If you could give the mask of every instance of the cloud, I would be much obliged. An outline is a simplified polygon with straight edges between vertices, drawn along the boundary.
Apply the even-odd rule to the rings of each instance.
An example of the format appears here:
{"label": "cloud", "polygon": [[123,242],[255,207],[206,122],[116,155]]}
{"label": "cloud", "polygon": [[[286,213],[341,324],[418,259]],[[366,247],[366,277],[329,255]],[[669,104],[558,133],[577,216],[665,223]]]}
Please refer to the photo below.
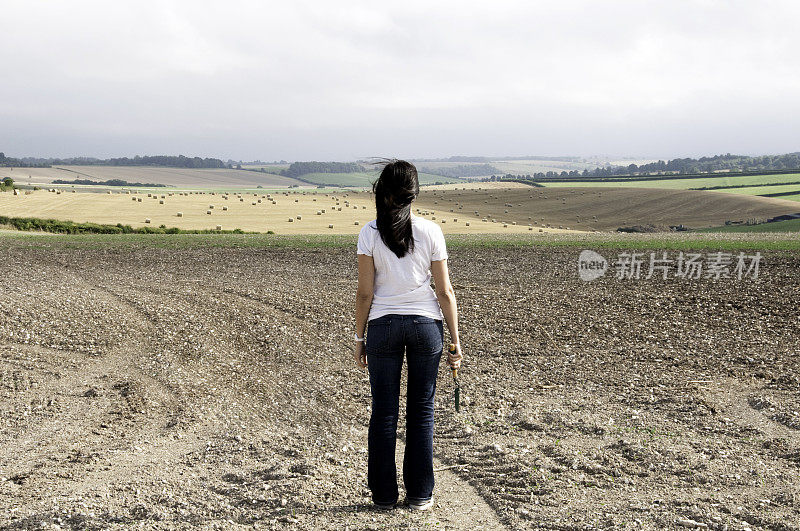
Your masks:
{"label": "cloud", "polygon": [[405,2],[323,1],[202,3],[174,1],[69,2],[13,1],[4,4],[5,29],[0,35],[0,57],[5,75],[0,87],[0,143],[6,153],[20,155],[120,155],[176,152],[247,159],[351,158],[368,154],[443,155],[455,154],[632,154],[664,157],[732,151],[752,153],[796,150],[799,74],[793,61],[800,49],[800,35],[792,27],[800,14],[800,4],[789,1],[591,1]]}

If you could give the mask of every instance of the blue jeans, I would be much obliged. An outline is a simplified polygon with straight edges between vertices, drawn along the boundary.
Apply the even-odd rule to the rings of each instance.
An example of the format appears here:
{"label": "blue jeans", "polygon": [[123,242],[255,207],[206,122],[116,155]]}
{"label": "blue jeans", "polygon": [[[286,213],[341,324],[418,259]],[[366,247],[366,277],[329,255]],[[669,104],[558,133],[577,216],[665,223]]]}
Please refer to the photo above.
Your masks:
{"label": "blue jeans", "polygon": [[390,314],[369,321],[365,346],[372,394],[372,408],[368,438],[368,483],[374,503],[391,504],[398,501],[398,491],[395,456],[401,372],[405,350],[408,364],[408,375],[406,417],[406,448],[403,461],[403,479],[408,500],[414,503],[431,499],[434,485],[433,458],[434,398],[439,365],[443,347],[443,320],[415,315]]}

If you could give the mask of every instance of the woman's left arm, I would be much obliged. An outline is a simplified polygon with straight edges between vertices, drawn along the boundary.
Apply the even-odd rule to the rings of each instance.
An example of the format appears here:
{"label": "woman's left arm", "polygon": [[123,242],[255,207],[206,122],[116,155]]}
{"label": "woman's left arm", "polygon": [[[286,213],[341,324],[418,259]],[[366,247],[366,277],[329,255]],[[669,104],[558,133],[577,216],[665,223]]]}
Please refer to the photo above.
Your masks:
{"label": "woman's left arm", "polygon": [[[363,338],[365,334],[369,312],[372,303],[374,291],[374,277],[375,273],[373,257],[363,254],[358,254],[358,284],[356,298],[356,309],[355,313],[356,325],[356,334],[359,338]],[[365,368],[367,364],[365,346],[365,342],[356,342],[354,354],[355,361],[360,368]]]}

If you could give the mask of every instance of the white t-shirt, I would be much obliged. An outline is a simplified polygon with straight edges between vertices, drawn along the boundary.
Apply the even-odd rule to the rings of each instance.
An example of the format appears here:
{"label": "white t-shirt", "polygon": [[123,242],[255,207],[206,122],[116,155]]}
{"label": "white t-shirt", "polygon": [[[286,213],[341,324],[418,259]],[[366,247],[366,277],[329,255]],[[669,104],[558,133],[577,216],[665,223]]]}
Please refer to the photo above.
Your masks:
{"label": "white t-shirt", "polygon": [[435,293],[430,284],[431,276],[430,269],[431,261],[442,260],[448,257],[444,238],[441,228],[434,222],[411,214],[412,232],[415,244],[413,251],[400,258],[385,245],[380,236],[375,220],[369,222],[361,230],[358,238],[357,253],[373,257],[375,269],[374,294],[368,321],[387,314],[421,315],[436,319],[444,319]]}

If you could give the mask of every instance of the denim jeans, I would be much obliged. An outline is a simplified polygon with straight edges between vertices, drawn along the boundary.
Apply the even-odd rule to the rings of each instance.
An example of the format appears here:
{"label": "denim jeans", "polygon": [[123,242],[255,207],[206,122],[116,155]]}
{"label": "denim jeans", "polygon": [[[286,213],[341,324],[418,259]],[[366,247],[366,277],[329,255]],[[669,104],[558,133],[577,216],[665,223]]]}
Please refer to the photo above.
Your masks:
{"label": "denim jeans", "polygon": [[439,365],[443,347],[443,320],[416,315],[389,314],[369,321],[365,346],[372,394],[372,408],[368,438],[368,483],[374,503],[391,504],[398,500],[398,490],[395,457],[401,374],[404,352],[407,358],[408,374],[406,416],[406,446],[403,462],[403,479],[408,500],[414,502],[431,499],[434,485],[433,458],[434,398]]}

